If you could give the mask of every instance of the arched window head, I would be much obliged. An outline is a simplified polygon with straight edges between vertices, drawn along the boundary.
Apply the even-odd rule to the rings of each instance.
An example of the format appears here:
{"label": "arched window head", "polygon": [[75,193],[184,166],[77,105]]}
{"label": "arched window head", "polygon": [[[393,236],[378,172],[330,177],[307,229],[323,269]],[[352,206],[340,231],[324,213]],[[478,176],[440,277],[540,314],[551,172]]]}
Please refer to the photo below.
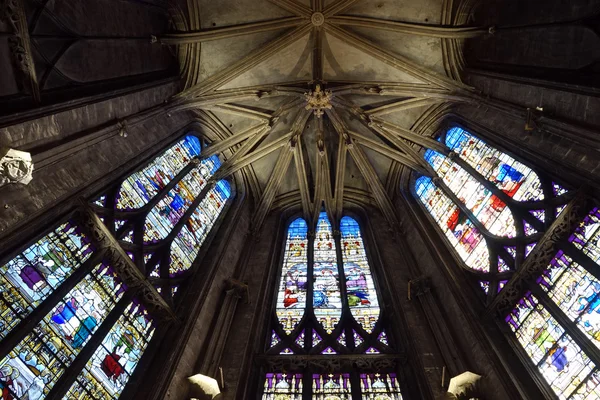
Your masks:
{"label": "arched window head", "polygon": [[287,236],[280,285],[278,293],[276,310],[277,316],[283,328],[288,335],[294,330],[303,317],[305,311],[308,285],[307,274],[308,266],[307,262],[308,238],[308,228],[306,222],[302,219],[297,219],[289,225]]}
{"label": "arched window head", "polygon": [[115,194],[109,191],[93,204],[102,207],[97,211],[112,230],[134,262],[152,279],[161,280],[161,285],[156,287],[167,299],[176,293],[179,282],[175,280],[169,289],[163,282],[183,277],[190,270],[232,194],[230,183],[224,179],[215,183],[212,177],[221,166],[221,159],[194,133],[190,133],[137,172],[133,173],[120,184]]}
{"label": "arched window head", "polygon": [[172,181],[193,158],[199,156],[201,152],[201,143],[197,136],[192,135],[188,135],[170,148],[148,165],[139,171],[135,172],[124,180],[116,197],[116,201],[115,205],[117,209],[129,210],[136,209],[144,206]]}
{"label": "arched window head", "polygon": [[443,233],[443,235],[468,269],[475,273],[484,292],[490,301],[502,288],[531,252],[543,233],[562,211],[569,198],[564,188],[535,172],[529,167],[481,140],[460,127],[453,127],[439,137],[440,146],[435,149],[424,149],[424,159],[431,166],[434,176],[415,177],[414,192]]}
{"label": "arched window head", "polygon": [[[543,378],[535,380],[562,399],[594,399],[600,396],[600,247],[600,210],[594,207],[578,226],[573,223],[573,210],[579,207],[579,200],[560,185],[480,140],[463,129],[457,127],[451,129],[439,138],[448,148],[425,151],[424,156],[438,176],[438,180],[423,176],[415,179],[415,193],[463,261],[472,270],[487,294],[490,315],[500,310],[506,324],[506,332],[522,361]],[[540,269],[537,276],[524,287],[520,268],[532,274],[547,255],[549,263],[545,269]],[[528,262],[528,257],[539,241],[552,242],[555,253],[540,252]],[[514,297],[515,291],[523,296],[512,310],[494,306]],[[569,201],[574,201],[567,219],[556,221]],[[553,223],[557,226],[577,226],[572,233],[557,229],[547,230]],[[511,291],[500,292],[505,285],[511,285]],[[465,231],[476,232],[465,238]],[[506,295],[494,303],[489,300]]]}
{"label": "arched window head", "polygon": [[[307,356],[311,366],[310,356],[335,358],[347,354],[354,354],[360,357],[383,356],[394,353],[382,322],[382,313],[370,263],[368,259],[362,234],[357,220],[346,216],[341,219],[339,231],[333,227],[326,213],[322,212],[316,221],[314,235],[309,235],[309,225],[301,217],[291,222],[287,231],[282,266],[275,307],[275,320],[268,342],[267,357],[284,357],[290,360],[299,355]],[[264,384],[262,388],[263,399],[300,399],[309,394],[315,399],[352,399],[352,393],[362,393],[362,398],[401,399],[400,384],[396,371],[388,367],[383,371],[360,371],[347,364],[341,370],[325,372],[309,367],[301,371],[266,371]]]}
{"label": "arched window head", "polygon": [[373,331],[374,326],[379,319],[380,312],[379,303],[373,280],[362,237],[358,223],[353,218],[345,216],[341,220],[341,240],[348,305],[355,320],[361,325],[363,329],[369,333]]}

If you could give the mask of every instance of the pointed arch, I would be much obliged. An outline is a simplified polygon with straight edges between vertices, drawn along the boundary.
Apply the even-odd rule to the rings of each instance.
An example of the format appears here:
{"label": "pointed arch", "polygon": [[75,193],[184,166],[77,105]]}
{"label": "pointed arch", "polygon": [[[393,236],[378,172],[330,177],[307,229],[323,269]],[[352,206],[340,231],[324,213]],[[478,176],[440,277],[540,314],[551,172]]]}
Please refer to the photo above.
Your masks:
{"label": "pointed arch", "polygon": [[[559,399],[594,398],[599,394],[600,340],[600,247],[597,242],[600,235],[600,213],[597,207],[592,209],[573,231],[560,237],[551,228],[570,201],[574,202],[573,193],[535,169],[490,145],[458,125],[440,134],[439,140],[448,147],[449,157],[426,149],[423,154],[440,176],[433,179],[426,177],[416,177],[414,181],[414,194],[433,218],[466,267],[474,271],[490,307],[505,285],[520,285],[523,296],[513,307],[500,314],[506,327],[506,339],[513,343],[520,360],[535,374],[539,374],[543,392],[553,392]],[[527,270],[527,257],[534,252],[538,241],[548,240],[544,235],[551,235],[556,244],[554,253],[548,255],[549,265],[534,278],[526,282],[519,281],[522,269]],[[504,205],[497,218],[509,222],[501,213],[510,212],[515,223],[514,238],[505,231],[494,231],[481,216],[481,212],[474,207],[473,197],[490,206]],[[465,225],[479,230],[479,244],[488,250],[475,257],[482,259],[481,263],[474,262],[473,252],[467,252],[461,240]],[[489,269],[478,268],[489,258]],[[463,229],[456,229],[457,223],[462,225]],[[473,183],[465,190],[465,183]]]}
{"label": "pointed arch", "polygon": [[[268,366],[264,371],[264,383],[262,389],[262,400],[275,399],[279,394],[291,399],[310,398],[325,399],[330,397],[349,400],[357,397],[378,395],[397,400],[402,398],[400,392],[401,380],[392,360],[397,356],[385,329],[387,323],[382,322],[382,311],[359,224],[353,217],[342,216],[339,227],[332,224],[326,212],[322,211],[315,222],[315,231],[311,236],[307,222],[300,218],[295,219],[288,225],[276,302],[274,308],[273,326],[269,337],[265,361],[268,365],[271,359],[276,367]],[[388,360],[376,369],[357,370],[353,363],[365,357],[365,365],[376,365],[376,360],[366,361],[370,356]],[[300,370],[293,370],[298,357],[309,366]],[[293,367],[285,372],[279,369],[288,363]],[[323,362],[331,364],[333,368],[323,371]]]}

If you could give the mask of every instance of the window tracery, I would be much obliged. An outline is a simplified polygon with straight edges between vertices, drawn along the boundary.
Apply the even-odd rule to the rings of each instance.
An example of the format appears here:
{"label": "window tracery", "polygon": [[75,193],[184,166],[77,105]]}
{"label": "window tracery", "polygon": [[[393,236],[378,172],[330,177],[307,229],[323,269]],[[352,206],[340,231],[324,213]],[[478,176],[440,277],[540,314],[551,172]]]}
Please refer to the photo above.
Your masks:
{"label": "window tracery", "polygon": [[[129,286],[133,279],[144,279],[139,271],[125,271],[130,268],[146,271],[148,289],[157,278],[166,282],[156,288],[169,303],[182,283],[176,278],[190,270],[195,259],[231,196],[231,186],[227,181],[211,182],[211,177],[220,165],[219,157],[199,158],[204,145],[196,135],[189,134],[140,170],[133,173],[90,203],[90,208],[73,214],[70,219],[0,264],[0,382],[3,398],[26,399],[61,398],[105,400],[119,398],[139,363],[164,316],[154,316],[155,306],[137,285]],[[119,252],[107,249],[107,243],[123,248]],[[101,239],[96,231],[109,232],[111,237]],[[121,259],[128,256],[133,262]]]}
{"label": "window tracery", "polygon": [[[267,362],[265,369],[262,399],[357,399],[361,398],[401,399],[400,382],[394,367],[394,352],[384,328],[378,295],[358,222],[350,217],[342,217],[339,231],[333,227],[326,213],[322,212],[316,222],[314,235],[310,236],[308,224],[301,218],[296,219],[288,225],[272,330],[267,343],[266,357],[283,357],[293,365],[305,365],[301,370],[276,370]],[[375,355],[383,356],[387,354],[391,356],[375,370],[366,369],[361,373],[347,363]],[[335,365],[341,361],[336,370],[322,365]],[[350,355],[354,358],[346,358],[336,361],[336,357],[345,357]],[[371,360],[370,366],[378,363]]]}
{"label": "window tracery", "polygon": [[[475,271],[488,300],[492,299],[510,280],[547,230],[564,209],[573,196],[566,189],[458,127],[454,127],[439,139],[460,156],[444,157],[427,150],[424,156],[442,159],[431,164],[447,186],[433,183],[435,179],[419,176],[415,181],[415,194],[435,220],[467,267]],[[600,221],[600,213],[597,207],[592,209],[571,235],[558,240],[556,253],[546,268],[505,318],[507,328],[522,348],[525,362],[530,363],[560,399],[589,399],[599,397],[600,319],[597,312],[600,307],[600,253],[598,244]],[[494,207],[495,197],[504,196],[506,206],[502,211],[510,210],[514,218],[517,236],[511,237],[512,231],[504,230],[504,237],[499,237],[489,230],[475,208],[467,204],[474,198]],[[465,241],[454,225],[456,209],[463,216],[457,220],[477,229],[478,247],[484,242],[488,252],[466,251]],[[463,176],[465,170],[476,183],[463,193],[461,185],[451,186],[452,181],[466,182]],[[451,162],[468,164],[456,167]]]}

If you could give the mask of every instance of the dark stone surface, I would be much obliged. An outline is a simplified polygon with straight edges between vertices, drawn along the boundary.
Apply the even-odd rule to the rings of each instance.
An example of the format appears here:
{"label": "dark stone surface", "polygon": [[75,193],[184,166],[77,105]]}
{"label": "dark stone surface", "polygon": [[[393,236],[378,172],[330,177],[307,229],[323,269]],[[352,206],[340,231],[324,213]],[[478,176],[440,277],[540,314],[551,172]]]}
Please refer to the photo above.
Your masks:
{"label": "dark stone surface", "polygon": [[[34,162],[52,157],[52,162],[45,164],[43,168],[37,167],[34,171],[33,181],[27,186],[17,184],[4,187],[0,190],[0,234],[15,225],[30,219],[78,193],[97,180],[109,175],[121,166],[179,130],[190,122],[187,113],[174,114],[170,119],[166,114],[161,114],[149,119],[138,125],[129,127],[129,138],[118,137],[114,123],[116,119],[163,102],[165,98],[175,93],[178,84],[172,83],[166,85],[120,98],[116,98],[0,130],[0,144],[27,151],[33,151]],[[73,153],[55,146],[81,137],[81,133],[86,132],[94,138],[81,149]],[[47,151],[34,151],[47,148]],[[99,131],[99,136],[92,134]],[[7,210],[3,205],[10,205]]]}

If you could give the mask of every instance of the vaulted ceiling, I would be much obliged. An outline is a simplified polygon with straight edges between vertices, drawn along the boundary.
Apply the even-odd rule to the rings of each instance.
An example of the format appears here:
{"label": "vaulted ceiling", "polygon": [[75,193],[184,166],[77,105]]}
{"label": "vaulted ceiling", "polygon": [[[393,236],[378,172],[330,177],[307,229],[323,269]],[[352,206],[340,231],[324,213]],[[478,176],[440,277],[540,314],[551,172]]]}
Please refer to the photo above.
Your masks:
{"label": "vaulted ceiling", "polygon": [[255,227],[259,227],[273,206],[288,198],[301,204],[305,218],[314,221],[324,203],[333,219],[340,219],[345,198],[354,192],[371,196],[391,223],[395,222],[388,181],[390,172],[399,165],[430,175],[432,171],[416,151],[418,145],[436,148],[435,141],[411,129],[425,116],[445,108],[452,101],[473,101],[473,91],[460,81],[461,40],[486,32],[480,29],[464,26],[467,13],[460,13],[461,5],[453,5],[451,0],[189,0],[187,10],[173,9],[176,31],[155,40],[165,45],[176,46],[186,87],[171,104],[172,110],[193,110],[206,126],[218,133],[219,139],[208,153],[230,149],[232,153],[215,176],[218,180],[244,168],[256,200]]}

